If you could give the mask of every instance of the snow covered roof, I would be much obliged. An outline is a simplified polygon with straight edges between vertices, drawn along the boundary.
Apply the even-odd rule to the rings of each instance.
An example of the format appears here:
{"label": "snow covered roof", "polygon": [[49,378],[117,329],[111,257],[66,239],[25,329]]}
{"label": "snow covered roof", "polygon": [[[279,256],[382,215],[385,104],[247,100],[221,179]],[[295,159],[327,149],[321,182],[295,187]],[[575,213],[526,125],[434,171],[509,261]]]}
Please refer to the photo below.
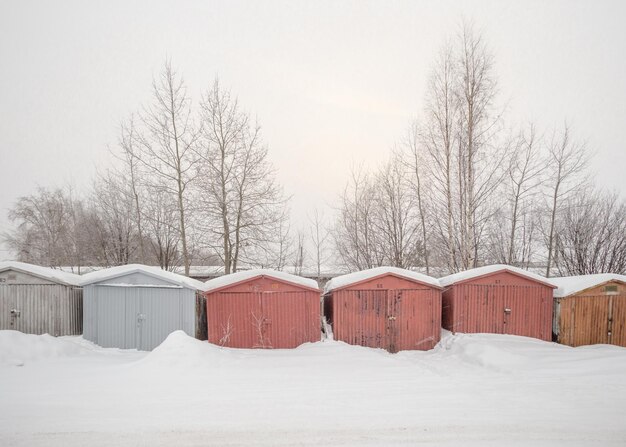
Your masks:
{"label": "snow covered roof", "polygon": [[68,285],[77,286],[81,284],[81,277],[75,274],[56,269],[49,268],[21,262],[13,261],[6,261],[4,262],[0,262],[0,271],[11,270],[22,271],[20,272],[31,274],[38,277],[51,281]]}
{"label": "snow covered roof", "polygon": [[163,270],[158,267],[135,264],[129,264],[127,265],[117,266],[92,272],[84,275],[81,282],[82,285],[87,285],[138,272],[176,284],[186,288],[205,291],[205,284],[200,281],[168,271]]}
{"label": "snow covered roof", "polygon": [[324,293],[368,280],[383,275],[390,274],[414,281],[420,282],[440,288],[441,287],[438,280],[434,278],[417,272],[395,267],[377,267],[370,269],[356,272],[336,277],[328,281],[324,289]]}
{"label": "snow covered roof", "polygon": [[588,275],[573,276],[549,278],[558,288],[553,295],[556,297],[565,297],[582,291],[605,283],[611,281],[618,281],[626,284],[626,275],[614,274],[592,274]]}
{"label": "snow covered roof", "polygon": [[234,273],[226,275],[210,280],[205,283],[205,290],[209,291],[218,289],[250,279],[263,276],[317,290],[319,290],[319,284],[314,280],[279,271],[267,269],[254,269]]}
{"label": "snow covered roof", "polygon": [[453,284],[497,272],[502,271],[508,271],[512,273],[538,281],[550,286],[556,287],[556,285],[549,279],[537,274],[513,266],[500,264],[495,264],[493,265],[485,266],[467,270],[443,277],[439,279],[441,286],[446,287]]}

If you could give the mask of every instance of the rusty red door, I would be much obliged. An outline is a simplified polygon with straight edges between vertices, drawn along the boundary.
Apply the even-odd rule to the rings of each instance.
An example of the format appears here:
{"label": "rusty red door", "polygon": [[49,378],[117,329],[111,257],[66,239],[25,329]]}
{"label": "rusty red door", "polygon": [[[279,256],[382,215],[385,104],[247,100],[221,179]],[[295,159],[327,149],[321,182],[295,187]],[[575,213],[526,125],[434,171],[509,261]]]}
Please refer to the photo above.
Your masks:
{"label": "rusty red door", "polygon": [[258,293],[260,303],[261,315],[254,316],[253,320],[257,334],[257,347],[266,348],[289,348],[296,347],[306,342],[320,341],[321,336],[319,314],[319,300],[316,294],[312,297],[311,292],[279,292],[265,291]]}
{"label": "rusty red door", "polygon": [[345,290],[337,292],[335,298],[334,334],[336,339],[355,345],[377,348],[386,348],[387,314],[387,290]]}
{"label": "rusty red door", "polygon": [[346,290],[338,292],[333,299],[336,300],[334,307],[334,334],[336,339],[352,344],[369,347],[386,349],[391,352],[408,349],[430,349],[439,341],[440,322],[433,317],[438,311],[440,316],[440,302],[436,300],[437,291],[414,289],[382,290],[373,289],[371,290]]}

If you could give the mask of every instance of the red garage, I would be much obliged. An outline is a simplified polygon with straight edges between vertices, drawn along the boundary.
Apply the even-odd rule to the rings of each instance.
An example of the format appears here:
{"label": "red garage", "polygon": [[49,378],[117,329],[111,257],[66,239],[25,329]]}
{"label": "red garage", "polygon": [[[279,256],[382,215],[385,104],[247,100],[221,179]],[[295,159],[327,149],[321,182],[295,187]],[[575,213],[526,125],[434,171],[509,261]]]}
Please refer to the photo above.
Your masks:
{"label": "red garage", "polygon": [[320,324],[320,292],[316,281],[272,270],[250,270],[223,276],[206,282],[208,288],[205,294],[207,302],[208,341],[218,345],[237,348],[294,348],[303,343],[319,341],[321,337]]}
{"label": "red garage", "polygon": [[440,279],[440,284],[444,287],[443,296],[442,323],[444,328],[453,332],[472,333],[493,333],[526,336],[551,341],[552,335],[552,311],[553,291],[556,287],[546,278],[521,269],[505,265],[491,265],[454,274]]}
{"label": "red garage", "polygon": [[440,339],[441,325],[441,289],[436,279],[412,271],[390,267],[379,267],[334,278],[326,284],[324,296],[324,313],[332,327],[334,338],[351,344],[384,349],[393,352],[404,350],[427,350],[433,348]]}

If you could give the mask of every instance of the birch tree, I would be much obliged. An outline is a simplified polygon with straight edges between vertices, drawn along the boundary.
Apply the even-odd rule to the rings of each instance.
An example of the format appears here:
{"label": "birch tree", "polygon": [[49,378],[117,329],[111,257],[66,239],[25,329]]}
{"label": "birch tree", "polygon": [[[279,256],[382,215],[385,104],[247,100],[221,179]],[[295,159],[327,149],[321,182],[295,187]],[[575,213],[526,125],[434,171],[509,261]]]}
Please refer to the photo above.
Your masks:
{"label": "birch tree", "polygon": [[583,184],[585,179],[582,175],[588,163],[588,157],[585,145],[572,139],[567,123],[560,134],[554,131],[548,149],[548,169],[550,182],[548,183],[550,202],[549,207],[550,217],[548,227],[546,246],[547,252],[546,277],[550,277],[554,254],[555,231],[559,209],[562,201]]}
{"label": "birch tree", "polygon": [[235,97],[231,96],[230,92],[221,88],[217,78],[200,103],[202,130],[202,137],[198,152],[201,162],[200,205],[209,226],[207,230],[217,239],[212,241],[225,266],[225,273],[236,272],[242,258],[254,262],[254,253],[265,252],[276,239],[276,230],[286,218],[284,210],[286,201],[276,180],[276,173],[268,158],[268,150],[261,140],[260,125],[252,122],[248,114],[241,110]]}
{"label": "birch tree", "polygon": [[428,204],[426,189],[427,187],[427,176],[428,162],[426,158],[427,153],[420,143],[421,139],[417,122],[413,122],[410,126],[403,142],[404,148],[404,152],[402,158],[410,173],[413,190],[419,217],[420,233],[422,245],[421,250],[423,254],[424,264],[426,270],[426,274],[430,274],[429,249],[426,211]]}
{"label": "birch tree", "polygon": [[318,280],[321,278],[322,266],[329,260],[328,245],[330,241],[331,234],[325,223],[325,215],[316,208],[315,208],[312,214],[309,218],[310,226],[309,231],[315,265],[316,273]]}
{"label": "birch tree", "polygon": [[195,146],[198,138],[198,132],[192,120],[190,102],[184,81],[175,73],[168,60],[159,76],[153,83],[153,103],[145,109],[141,116],[144,132],[137,137],[138,154],[137,159],[145,170],[146,177],[153,186],[157,186],[171,194],[176,199],[180,238],[185,275],[189,275],[191,255],[188,245],[188,211],[190,190],[197,174],[198,157]]}

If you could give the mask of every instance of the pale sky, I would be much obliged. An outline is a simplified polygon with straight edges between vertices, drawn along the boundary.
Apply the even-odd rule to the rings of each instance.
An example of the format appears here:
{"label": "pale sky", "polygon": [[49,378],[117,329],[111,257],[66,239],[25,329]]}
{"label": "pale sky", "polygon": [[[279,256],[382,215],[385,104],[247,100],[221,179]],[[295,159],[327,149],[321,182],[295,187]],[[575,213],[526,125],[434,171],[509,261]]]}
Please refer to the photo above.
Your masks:
{"label": "pale sky", "polygon": [[576,135],[597,153],[591,166],[600,185],[625,192],[626,144],[622,133],[626,122],[626,1],[427,2],[411,1],[254,2],[58,1],[0,1],[0,233],[10,228],[5,213],[18,197],[34,192],[36,186],[61,186],[70,181],[80,188],[87,188],[97,168],[111,163],[107,148],[116,144],[119,122],[150,99],[151,78],[160,70],[167,56],[185,79],[194,100],[219,75],[221,83],[239,97],[240,104],[261,122],[264,139],[286,193],[292,196],[291,207],[296,225],[304,221],[308,209],[334,205],[347,179],[351,164],[362,163],[372,167],[385,160],[413,117],[419,114],[432,61],[444,41],[455,33],[463,17],[473,20],[494,52],[501,103],[507,104],[508,122],[534,121],[543,130],[568,121]]}

